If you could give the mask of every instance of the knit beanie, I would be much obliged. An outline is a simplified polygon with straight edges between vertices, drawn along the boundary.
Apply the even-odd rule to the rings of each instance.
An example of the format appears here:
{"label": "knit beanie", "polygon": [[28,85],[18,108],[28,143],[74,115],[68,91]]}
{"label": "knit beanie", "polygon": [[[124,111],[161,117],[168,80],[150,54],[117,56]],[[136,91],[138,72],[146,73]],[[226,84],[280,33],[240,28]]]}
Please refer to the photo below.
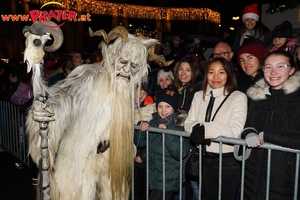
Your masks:
{"label": "knit beanie", "polygon": [[245,19],[249,18],[253,19],[257,21],[259,21],[259,19],[258,4],[256,3],[248,6],[245,6],[243,13],[242,19],[244,23]]}
{"label": "knit beanie", "polygon": [[276,38],[291,38],[292,36],[292,32],[293,26],[290,22],[286,20],[286,21],[283,22],[279,25],[275,26],[275,27],[272,33],[272,37],[273,39]]}
{"label": "knit beanie", "polygon": [[180,39],[177,35],[173,40],[174,45],[175,44],[179,44],[180,43]]}
{"label": "knit beanie", "polygon": [[159,80],[161,77],[168,76],[173,80],[174,80],[174,76],[172,71],[166,71],[163,69],[162,69],[158,71],[157,76],[157,84],[159,84]]}
{"label": "knit beanie", "polygon": [[238,53],[238,62],[239,62],[241,54],[246,53],[248,53],[254,56],[261,62],[262,62],[265,55],[266,55],[267,51],[266,47],[260,44],[256,43],[253,43],[249,44],[242,46]]}
{"label": "knit beanie", "polygon": [[178,91],[174,88],[169,87],[161,90],[160,90],[158,94],[157,93],[156,104],[156,109],[160,102],[165,102],[169,104],[174,110],[175,113],[177,110],[177,103],[179,96],[179,95]]}

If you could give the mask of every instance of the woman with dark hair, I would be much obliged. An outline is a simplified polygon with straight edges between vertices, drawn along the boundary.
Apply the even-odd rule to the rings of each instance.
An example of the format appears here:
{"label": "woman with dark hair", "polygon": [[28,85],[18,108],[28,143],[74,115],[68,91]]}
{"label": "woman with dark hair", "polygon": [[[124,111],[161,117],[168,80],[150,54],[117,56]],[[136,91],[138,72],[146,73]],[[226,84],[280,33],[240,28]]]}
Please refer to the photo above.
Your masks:
{"label": "woman with dark hair", "polygon": [[[179,92],[178,105],[179,116],[177,118],[179,124],[183,124],[191,105],[191,103],[195,93],[201,89],[201,82],[202,76],[200,68],[198,64],[198,57],[191,55],[186,56],[179,61],[178,67],[175,74],[174,83],[175,88],[177,88]],[[198,199],[199,191],[197,182],[191,180],[190,183],[192,189],[193,195],[193,199]],[[185,188],[185,178],[183,184]],[[176,199],[180,198],[177,195],[175,198]],[[182,199],[185,199],[185,196],[183,195]],[[193,145],[191,148],[195,148]]]}
{"label": "woman with dark hair", "polygon": [[[202,189],[202,199],[208,199],[213,200],[218,199],[219,167],[219,143],[212,143],[208,146],[206,139],[222,136],[237,138],[244,127],[247,113],[247,98],[245,94],[237,90],[238,87],[236,82],[234,69],[230,63],[224,58],[214,58],[207,66],[204,76],[202,90],[195,93],[189,112],[184,124],[185,132],[191,133],[190,140],[199,148],[200,143],[205,147],[202,163]],[[221,199],[234,199],[240,180],[240,165],[235,159],[233,153],[233,145],[222,144],[222,192]]]}
{"label": "woman with dark hair", "polygon": [[187,113],[189,110],[194,94],[201,89],[201,79],[202,77],[200,69],[198,63],[197,57],[193,56],[187,56],[183,58],[182,58],[177,69],[174,80],[174,84],[175,88],[177,88],[180,94],[180,96],[178,100],[178,109],[180,113]]}
{"label": "woman with dark hair", "polygon": [[[245,138],[246,145],[252,148],[250,156],[246,161],[244,195],[245,199],[266,199],[266,191],[268,160],[268,149],[254,148],[266,142],[285,147],[296,149],[300,149],[300,74],[297,70],[293,56],[289,53],[282,50],[269,52],[264,61],[263,72],[264,77],[247,91],[247,96],[253,100],[249,109],[246,124],[247,129],[241,133],[241,139]],[[296,155],[291,153],[273,150],[270,166],[270,177],[269,199],[284,199],[286,200],[299,199],[300,191],[298,187],[298,196],[294,197],[294,190],[296,167]],[[235,154],[237,159],[241,159],[240,155]]]}

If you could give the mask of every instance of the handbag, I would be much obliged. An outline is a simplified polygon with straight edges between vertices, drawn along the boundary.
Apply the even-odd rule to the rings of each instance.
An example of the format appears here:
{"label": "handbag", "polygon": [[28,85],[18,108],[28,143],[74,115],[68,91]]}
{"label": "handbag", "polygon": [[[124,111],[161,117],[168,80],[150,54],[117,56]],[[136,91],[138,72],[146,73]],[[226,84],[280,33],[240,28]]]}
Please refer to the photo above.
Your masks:
{"label": "handbag", "polygon": [[[185,167],[185,176],[190,179],[193,180],[198,180],[199,176],[199,148],[195,147],[190,154],[189,157],[186,162]],[[211,121],[213,121],[217,113],[223,104],[230,95],[232,93],[229,93],[224,99],[219,106],[216,111]]]}
{"label": "handbag", "polygon": [[193,180],[198,179],[199,175],[199,149],[195,147],[190,154],[186,162],[185,167],[185,176],[190,179]]}

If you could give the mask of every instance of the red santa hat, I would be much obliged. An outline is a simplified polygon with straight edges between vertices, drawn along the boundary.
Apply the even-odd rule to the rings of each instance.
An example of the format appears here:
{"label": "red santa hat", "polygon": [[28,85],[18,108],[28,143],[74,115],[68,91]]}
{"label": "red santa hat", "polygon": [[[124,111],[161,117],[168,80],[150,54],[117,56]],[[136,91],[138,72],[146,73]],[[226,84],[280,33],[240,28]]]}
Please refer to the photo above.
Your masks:
{"label": "red santa hat", "polygon": [[257,3],[247,6],[245,6],[243,13],[242,19],[244,23],[245,19],[250,18],[255,20],[258,21],[259,19],[258,4]]}

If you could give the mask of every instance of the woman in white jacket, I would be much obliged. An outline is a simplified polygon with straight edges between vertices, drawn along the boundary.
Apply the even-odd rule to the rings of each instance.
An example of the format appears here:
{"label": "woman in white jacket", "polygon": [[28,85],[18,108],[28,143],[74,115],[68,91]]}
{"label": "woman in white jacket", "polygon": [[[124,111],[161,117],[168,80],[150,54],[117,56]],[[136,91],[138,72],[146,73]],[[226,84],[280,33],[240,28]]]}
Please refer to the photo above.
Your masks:
{"label": "woman in white jacket", "polygon": [[[244,127],[247,114],[247,98],[245,94],[236,90],[238,89],[233,66],[225,58],[215,58],[207,66],[203,82],[203,90],[195,93],[187,118],[184,123],[185,131],[191,133],[190,138],[197,146],[205,143],[204,148],[204,153],[202,163],[202,199],[206,199],[213,200],[218,198],[219,168],[219,143],[214,143],[208,144],[206,139],[222,136],[237,138]],[[232,145],[223,145],[222,158],[222,192],[221,199],[234,199],[239,183],[240,177],[240,168],[239,164],[234,158]]]}

